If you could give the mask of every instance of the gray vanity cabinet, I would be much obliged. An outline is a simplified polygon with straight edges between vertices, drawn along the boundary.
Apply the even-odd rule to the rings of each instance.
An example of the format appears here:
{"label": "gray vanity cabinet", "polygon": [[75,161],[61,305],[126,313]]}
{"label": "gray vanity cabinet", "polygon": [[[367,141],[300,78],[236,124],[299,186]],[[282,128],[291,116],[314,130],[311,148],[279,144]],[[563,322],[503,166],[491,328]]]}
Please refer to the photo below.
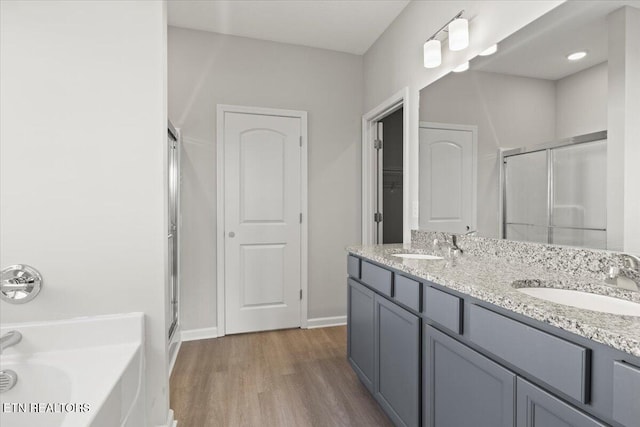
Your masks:
{"label": "gray vanity cabinet", "polygon": [[420,319],[415,315],[379,295],[375,295],[375,321],[376,325],[375,346],[375,365],[374,396],[396,426],[418,427],[420,420],[420,366],[421,362],[420,339]]}
{"label": "gray vanity cabinet", "polygon": [[424,386],[423,397],[424,403],[423,426],[433,427],[472,426],[513,427],[515,418],[516,375],[508,370],[459,342],[430,326],[425,324],[424,331],[425,356],[424,361]]}
{"label": "gray vanity cabinet", "polygon": [[374,292],[362,285],[351,279],[348,279],[348,309],[347,313],[348,319],[347,323],[348,327],[347,335],[348,359],[360,379],[372,394],[373,392],[374,368],[374,336],[375,332],[374,313]]}
{"label": "gray vanity cabinet", "polygon": [[584,338],[560,330],[404,272],[395,270],[375,261],[350,255],[348,261],[348,359],[355,372],[396,426],[451,427],[591,427],[597,426],[640,427],[640,359]]}
{"label": "gray vanity cabinet", "polygon": [[561,400],[521,378],[517,378],[517,427],[604,427],[607,425],[600,422]]}

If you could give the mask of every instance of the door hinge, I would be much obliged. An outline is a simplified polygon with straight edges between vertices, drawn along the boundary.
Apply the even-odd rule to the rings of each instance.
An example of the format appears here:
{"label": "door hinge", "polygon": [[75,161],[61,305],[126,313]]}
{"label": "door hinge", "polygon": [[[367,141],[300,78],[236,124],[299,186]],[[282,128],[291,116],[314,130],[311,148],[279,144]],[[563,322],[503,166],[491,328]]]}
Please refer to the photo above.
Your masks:
{"label": "door hinge", "polygon": [[299,215],[299,221],[301,225],[303,220],[303,215],[301,212]]}
{"label": "door hinge", "polygon": [[299,293],[300,297],[300,300],[302,300],[303,294],[303,292],[301,288]]}
{"label": "door hinge", "polygon": [[302,147],[303,145],[303,139],[301,135],[299,138],[299,146]]}
{"label": "door hinge", "polygon": [[382,149],[382,140],[378,139],[375,139],[374,142],[374,149],[378,150]]}
{"label": "door hinge", "polygon": [[375,213],[374,214],[374,222],[378,223],[382,222],[382,213],[378,212],[377,212]]}

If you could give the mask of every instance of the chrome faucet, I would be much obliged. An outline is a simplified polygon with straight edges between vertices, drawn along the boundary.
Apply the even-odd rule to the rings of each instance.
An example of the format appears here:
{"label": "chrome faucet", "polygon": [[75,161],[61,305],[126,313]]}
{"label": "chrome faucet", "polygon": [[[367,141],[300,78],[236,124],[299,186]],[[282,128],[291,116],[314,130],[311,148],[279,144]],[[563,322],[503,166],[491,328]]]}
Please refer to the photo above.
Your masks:
{"label": "chrome faucet", "polygon": [[19,343],[22,339],[22,335],[19,331],[13,330],[3,334],[0,338],[0,354],[7,348],[15,345]]}
{"label": "chrome faucet", "polygon": [[454,255],[459,255],[463,253],[463,251],[458,245],[458,237],[463,236],[474,236],[477,232],[477,230],[469,230],[469,227],[466,228],[470,231],[460,234],[451,234],[451,251],[452,251]]}
{"label": "chrome faucet", "polygon": [[445,245],[447,248],[448,255],[453,256],[461,255],[462,251],[457,245],[457,236],[454,234],[447,234],[443,233],[441,238],[437,238],[433,240],[433,246],[434,250],[441,252],[443,250],[442,245]]}
{"label": "chrome faucet", "polygon": [[458,245],[458,238],[461,236],[473,236],[478,231],[474,230],[470,230],[462,234],[458,234],[450,233],[452,234],[442,233],[442,238],[437,238],[433,240],[433,246],[434,250],[442,251],[442,244],[445,244],[448,248],[448,254],[453,257],[461,255],[463,251]]}
{"label": "chrome faucet", "polygon": [[622,257],[623,268],[615,267],[610,267],[607,278],[604,280],[609,285],[624,289],[636,291],[640,291],[640,259],[636,256],[627,254],[623,254]]}

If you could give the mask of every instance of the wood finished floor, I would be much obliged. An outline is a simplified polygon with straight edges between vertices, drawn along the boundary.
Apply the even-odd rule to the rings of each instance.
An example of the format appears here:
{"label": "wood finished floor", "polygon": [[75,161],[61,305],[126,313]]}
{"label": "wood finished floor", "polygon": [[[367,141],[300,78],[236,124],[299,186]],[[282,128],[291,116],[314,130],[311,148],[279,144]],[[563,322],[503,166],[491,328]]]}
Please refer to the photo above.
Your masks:
{"label": "wood finished floor", "polygon": [[182,344],[171,378],[170,389],[171,406],[180,427],[239,426],[368,426],[393,426],[358,379],[346,360],[346,326],[308,330],[296,329],[235,335],[214,339],[186,342]]}

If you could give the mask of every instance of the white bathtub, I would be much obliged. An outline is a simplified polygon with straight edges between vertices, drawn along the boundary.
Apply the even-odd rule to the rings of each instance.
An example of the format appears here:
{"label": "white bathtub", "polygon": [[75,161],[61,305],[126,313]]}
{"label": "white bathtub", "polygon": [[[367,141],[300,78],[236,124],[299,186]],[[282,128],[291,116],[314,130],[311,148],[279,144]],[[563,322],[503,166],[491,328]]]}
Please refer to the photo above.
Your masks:
{"label": "white bathtub", "polygon": [[21,342],[5,350],[0,358],[0,369],[12,369],[18,374],[18,381],[12,389],[0,394],[0,426],[5,427],[82,427],[143,426],[144,422],[142,375],[144,358],[143,349],[144,317],[142,313],[101,316],[42,323],[3,324],[0,330],[3,334],[13,329],[23,333]]}

